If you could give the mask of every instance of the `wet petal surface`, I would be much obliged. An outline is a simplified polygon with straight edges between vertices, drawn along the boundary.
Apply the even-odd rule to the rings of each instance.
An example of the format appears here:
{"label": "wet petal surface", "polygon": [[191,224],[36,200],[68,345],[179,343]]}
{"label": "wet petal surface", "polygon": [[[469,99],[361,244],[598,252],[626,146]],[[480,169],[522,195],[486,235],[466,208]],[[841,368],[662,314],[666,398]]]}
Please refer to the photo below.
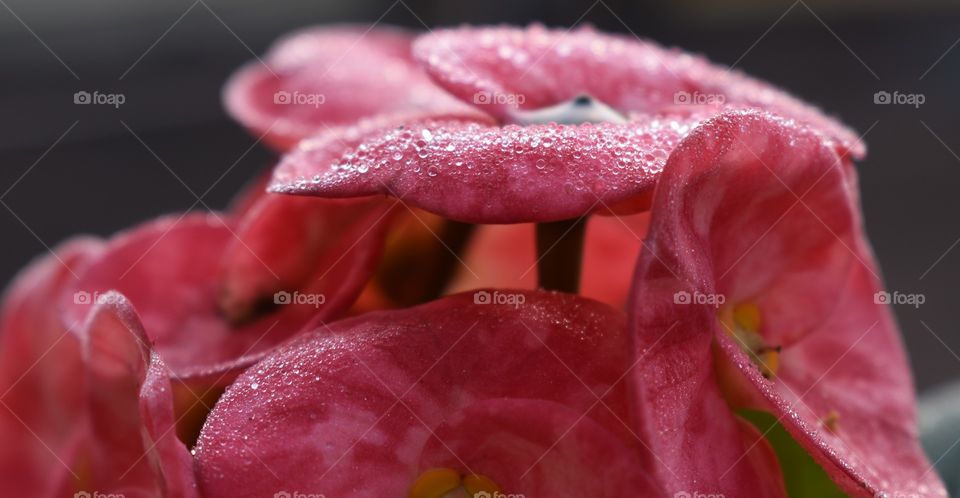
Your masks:
{"label": "wet petal surface", "polygon": [[[878,493],[944,496],[943,489],[920,450],[916,437],[912,384],[896,328],[886,307],[874,304],[874,293],[881,289],[873,260],[861,233],[859,209],[851,195],[852,178],[843,161],[821,137],[796,123],[757,112],[722,116],[689,137],[670,159],[654,201],[650,234],[638,267],[632,306],[637,352],[647,351],[651,360],[638,369],[638,392],[654,452],[661,455],[676,474],[661,472],[669,491],[685,489],[694,481],[724,493],[744,493],[737,487],[751,476],[770,474],[742,455],[761,440],[734,434],[731,407],[769,410],[826,471],[841,489],[854,496],[872,496]],[[700,434],[716,448],[742,448],[704,461],[688,443],[689,434]]]}

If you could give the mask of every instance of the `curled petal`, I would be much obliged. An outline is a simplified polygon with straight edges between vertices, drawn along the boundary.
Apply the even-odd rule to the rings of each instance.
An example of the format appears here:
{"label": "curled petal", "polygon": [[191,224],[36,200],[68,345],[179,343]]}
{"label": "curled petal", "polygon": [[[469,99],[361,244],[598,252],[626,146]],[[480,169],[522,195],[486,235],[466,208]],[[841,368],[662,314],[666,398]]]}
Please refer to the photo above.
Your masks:
{"label": "curled petal", "polygon": [[251,315],[275,306],[277,293],[298,291],[324,297],[322,320],[350,306],[375,268],[382,248],[382,240],[390,224],[392,204],[378,198],[335,200],[287,197],[267,194],[261,198],[241,220],[223,256],[224,263],[221,276],[220,307],[229,318],[242,323]]}
{"label": "curled petal", "polygon": [[89,314],[83,335],[86,345],[85,359],[89,389],[92,436],[88,447],[93,464],[87,489],[122,491],[137,496],[196,497],[196,485],[192,469],[192,459],[184,444],[178,440],[175,428],[172,390],[166,368],[156,353],[151,351],[147,337],[133,307],[119,293],[107,293]]}
{"label": "curled petal", "polygon": [[72,330],[81,328],[79,322],[64,324],[52,309],[51,297],[59,294],[101,249],[101,242],[80,237],[55,248],[54,252],[39,259],[19,273],[5,293],[0,321],[0,435],[0,479],[5,493],[21,496],[31,496],[37,494],[66,496],[80,470],[73,460],[86,433],[83,371],[79,340]]}
{"label": "curled petal", "polygon": [[[231,496],[240,491],[270,495],[282,490],[331,495],[403,496],[429,464],[442,463],[430,438],[435,429],[457,432],[453,448],[474,438],[499,435],[527,426],[549,406],[563,406],[541,432],[527,435],[542,446],[546,435],[581,416],[587,423],[549,460],[584,483],[596,466],[582,457],[605,447],[612,474],[622,471],[631,484],[641,470],[626,462],[644,461],[645,455],[628,428],[623,373],[629,368],[622,315],[606,305],[568,295],[531,292],[484,291],[484,295],[460,294],[407,310],[372,313],[330,325],[300,338],[251,368],[223,396],[205,425],[196,450],[203,491],[207,497]],[[532,463],[525,453],[506,461],[472,460],[471,471],[510,483],[527,469],[516,468],[522,463]],[[489,408],[512,399],[525,400],[512,406],[527,412],[497,417]],[[468,424],[470,435],[457,430],[458,424]],[[585,434],[599,438],[591,443],[580,441]],[[499,473],[512,464],[508,474]]]}
{"label": "curled petal", "polygon": [[[916,439],[912,385],[898,333],[886,307],[873,303],[880,286],[875,264],[861,232],[860,217],[844,161],[822,137],[795,122],[756,112],[737,112],[710,120],[680,144],[666,167],[653,204],[650,231],[637,270],[632,309],[637,351],[650,356],[638,369],[636,386],[647,434],[654,449],[677,474],[661,471],[670,491],[687,489],[694,481],[724,494],[755,495],[741,487],[771,477],[769,470],[743,455],[763,438],[749,438],[732,428],[737,422],[729,407],[769,410],[842,490],[853,496],[911,494],[945,497],[942,485],[931,471]],[[685,438],[692,433],[712,448],[724,448],[705,463]]]}
{"label": "curled petal", "polygon": [[[332,205],[345,205],[350,219],[365,218],[363,223],[339,225],[338,210],[327,201],[264,196],[239,223],[212,213],[163,218],[136,228],[111,240],[103,254],[90,264],[73,286],[72,293],[82,293],[88,299],[81,301],[64,296],[64,314],[67,321],[84,316],[100,294],[112,289],[123,293],[139,311],[147,334],[177,379],[205,383],[225,384],[262,354],[300,330],[305,323],[317,316],[328,319],[346,311],[374,269],[386,224],[381,222],[385,214],[371,204],[368,210],[362,200]],[[306,251],[313,249],[322,251],[308,259]],[[266,303],[266,308],[254,310],[250,307]]]}
{"label": "curled petal", "polygon": [[434,85],[410,58],[410,35],[398,29],[388,28],[373,29],[349,26],[328,28],[309,28],[287,36],[278,42],[263,59],[248,63],[232,76],[224,91],[225,106],[232,116],[277,149],[286,150],[302,139],[322,131],[331,126],[347,124],[372,115],[413,112],[431,112],[466,107]]}

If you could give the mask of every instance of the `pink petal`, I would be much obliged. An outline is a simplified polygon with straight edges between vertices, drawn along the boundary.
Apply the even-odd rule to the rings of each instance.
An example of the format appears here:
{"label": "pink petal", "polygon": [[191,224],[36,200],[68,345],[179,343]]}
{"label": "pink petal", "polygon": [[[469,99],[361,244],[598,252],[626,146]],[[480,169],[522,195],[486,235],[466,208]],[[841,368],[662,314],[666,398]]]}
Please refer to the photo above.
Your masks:
{"label": "pink petal", "polygon": [[467,107],[438,88],[415,66],[410,57],[410,35],[403,31],[391,28],[372,29],[352,26],[340,26],[327,28],[308,28],[282,38],[263,59],[248,63],[233,75],[225,88],[224,102],[231,115],[258,136],[265,135],[265,141],[280,150],[288,149],[301,139],[323,131],[328,127],[352,123],[362,118],[378,114],[439,111]]}
{"label": "pink petal", "polygon": [[166,368],[157,354],[151,351],[147,337],[132,306],[121,294],[107,293],[91,312],[85,325],[86,358],[89,385],[92,431],[89,449],[93,472],[86,489],[122,491],[126,494],[149,496],[197,497],[191,455],[176,436],[172,390]]}
{"label": "pink petal", "polygon": [[[897,330],[886,308],[872,303],[880,285],[863,235],[848,168],[829,143],[803,126],[762,113],[740,112],[720,116],[704,124],[678,147],[665,169],[654,203],[650,232],[639,264],[632,303],[637,352],[649,351],[650,360],[638,368],[638,395],[652,448],[677,475],[660,470],[670,484],[667,491],[688,489],[692,482],[734,496],[755,495],[743,487],[771,474],[760,463],[741,456],[760,438],[747,438],[733,429],[736,419],[726,404],[770,410],[845,492],[853,496],[896,495],[947,496],[917,443],[912,384]],[[761,338],[767,346],[781,346],[779,371],[767,381],[719,321],[717,308],[710,304],[686,304],[674,296],[678,292],[725,297],[726,304],[755,303],[762,316]],[[707,461],[695,458],[700,445],[721,449]],[[831,413],[839,414],[839,423],[829,423]]]}
{"label": "pink petal", "polygon": [[[472,411],[489,412],[484,403],[509,402],[528,413],[499,417],[492,413],[472,425],[471,434],[458,433],[463,441],[527,427],[547,403],[566,408],[545,420],[544,431],[531,437],[538,444],[574,413],[588,422],[549,460],[552,466],[566,460],[565,471],[573,476],[596,469],[572,448],[585,436],[593,441],[583,443],[584,454],[607,450],[612,472],[636,476],[641,470],[628,463],[645,456],[626,424],[626,387],[619,382],[628,367],[623,315],[604,305],[565,294],[496,292],[522,297],[524,304],[474,304],[474,294],[460,294],[407,310],[372,313],[325,327],[303,337],[248,370],[222,397],[203,429],[196,451],[203,492],[209,498],[240,493],[269,495],[282,490],[338,496],[403,496],[434,454],[430,430],[448,431]],[[482,458],[472,470],[481,474],[503,468],[509,460],[487,469]],[[513,476],[527,456],[504,453],[503,458],[517,458]],[[587,480],[586,474],[572,479]]]}
{"label": "pink petal", "polygon": [[[102,249],[99,241],[80,237],[57,247],[54,252],[39,259],[19,273],[4,295],[0,331],[0,438],[0,487],[9,495],[28,496],[38,493],[67,495],[74,483],[74,474],[80,470],[73,462],[79,440],[86,431],[83,414],[84,390],[79,342],[54,312],[51,297],[56,295],[73,280],[72,272],[76,273]],[[69,323],[70,328],[79,328],[80,323]]]}
{"label": "pink petal", "polygon": [[311,198],[299,198],[266,194],[243,217],[223,255],[224,267],[221,276],[220,305],[229,315],[240,318],[265,304],[273,306],[275,293],[299,291],[330,298],[323,305],[322,320],[349,307],[375,269],[382,249],[382,241],[390,225],[392,204],[380,199],[331,200]]}
{"label": "pink petal", "polygon": [[658,117],[642,116],[626,124],[541,125],[496,127],[479,123],[425,120],[409,122],[407,126],[365,134],[361,144],[326,139],[305,143],[282,160],[276,171],[271,189],[278,192],[336,197],[386,194],[401,198],[406,203],[460,221],[487,223],[511,223],[567,219],[627,201],[651,190],[673,147],[700,121],[696,114]]}
{"label": "pink petal", "polygon": [[[472,102],[504,121],[509,121],[517,109],[529,110],[554,105],[586,93],[621,111],[661,114],[666,110],[696,101],[698,94],[730,105],[761,108],[808,123],[839,142],[844,149],[852,149],[859,158],[865,150],[856,133],[807,104],[770,85],[676,49],[666,49],[652,42],[629,36],[600,33],[590,28],[564,29],[548,29],[538,24],[525,28],[508,27],[466,27],[433,31],[417,39],[413,49],[415,56],[423,62],[428,73],[443,87],[467,102]],[[677,92],[685,92],[688,101],[683,101]]]}
{"label": "pink petal", "polygon": [[[115,289],[128,297],[138,310],[149,337],[176,378],[224,384],[261,355],[295,333],[315,315],[327,320],[347,310],[374,269],[386,224],[382,210],[372,205],[363,208],[364,201],[340,202],[321,201],[313,202],[276,196],[264,196],[239,225],[214,214],[194,214],[157,220],[115,237],[73,286],[73,291],[86,293],[92,299],[78,304],[65,295],[65,314],[68,320],[84,316],[96,294]],[[270,283],[289,284],[295,270],[304,272],[298,287],[283,289],[312,296],[323,295],[324,302],[281,306],[252,315],[245,322],[229,321],[220,310],[222,299],[235,306],[275,302]],[[310,265],[303,252],[312,249],[322,250]],[[362,221],[337,228],[340,216]],[[292,267],[284,266],[287,261],[295,261]],[[307,240],[316,241],[308,245],[299,244]],[[284,246],[290,240],[298,245]],[[272,292],[262,297],[257,292]]]}

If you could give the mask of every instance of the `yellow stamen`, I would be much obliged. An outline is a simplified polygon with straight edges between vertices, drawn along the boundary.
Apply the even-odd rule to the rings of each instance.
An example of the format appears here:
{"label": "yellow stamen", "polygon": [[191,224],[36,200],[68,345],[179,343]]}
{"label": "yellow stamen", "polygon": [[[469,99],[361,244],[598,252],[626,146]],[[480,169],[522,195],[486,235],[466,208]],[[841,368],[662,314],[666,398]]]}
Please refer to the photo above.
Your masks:
{"label": "yellow stamen", "polygon": [[489,478],[482,475],[472,474],[464,477],[463,480],[463,487],[471,497],[478,496],[478,493],[485,492],[491,495],[501,492],[501,490],[495,482]]}
{"label": "yellow stamen", "polygon": [[770,379],[777,375],[780,365],[780,358],[781,348],[767,346],[760,332],[762,324],[762,315],[759,306],[752,302],[745,302],[722,307],[717,316],[729,334],[749,356],[753,363],[757,365],[764,377]]}
{"label": "yellow stamen", "polygon": [[434,468],[423,472],[414,482],[409,491],[409,498],[441,498],[452,492],[457,492],[461,487],[470,497],[481,496],[493,496],[501,492],[500,488],[493,480],[486,476],[477,474],[471,474],[464,476],[452,469],[446,468]]}
{"label": "yellow stamen", "polygon": [[448,468],[435,468],[423,472],[414,482],[409,491],[409,498],[440,498],[449,492],[459,487],[461,483],[461,477],[458,472]]}
{"label": "yellow stamen", "polygon": [[780,354],[780,347],[774,348],[764,348],[759,351],[757,355],[760,363],[761,372],[765,378],[769,379],[775,376],[779,370],[780,362],[779,358]]}
{"label": "yellow stamen", "polygon": [[734,305],[733,311],[733,320],[735,324],[744,330],[752,332],[759,333],[761,325],[761,315],[759,307],[755,303],[749,302]]}

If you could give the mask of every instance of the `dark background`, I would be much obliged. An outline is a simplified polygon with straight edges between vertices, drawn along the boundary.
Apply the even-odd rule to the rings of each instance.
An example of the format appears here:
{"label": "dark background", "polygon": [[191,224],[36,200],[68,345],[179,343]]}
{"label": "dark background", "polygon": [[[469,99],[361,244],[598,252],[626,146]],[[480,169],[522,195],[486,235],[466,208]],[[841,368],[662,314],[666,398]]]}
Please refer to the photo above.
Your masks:
{"label": "dark background", "polygon": [[[314,23],[379,21],[422,29],[461,23],[526,23],[537,20],[562,27],[588,21],[602,29],[635,34],[695,51],[777,84],[835,114],[866,135],[870,156],[859,164],[868,229],[891,291],[925,294],[925,305],[896,307],[921,389],[960,376],[958,277],[960,273],[960,194],[960,113],[960,45],[960,3],[954,0],[837,2],[828,0],[718,2],[706,0],[632,2],[406,0],[402,2],[362,0],[335,2],[220,0],[133,1],[0,0],[0,229],[4,257],[0,259],[0,282],[7,282],[27,261],[75,233],[107,234],[156,215],[176,211],[222,207],[242,184],[270,163],[271,155],[225,116],[220,103],[220,87],[233,69],[262,52],[275,37],[289,30]],[[73,94],[79,90],[124,93],[127,102],[119,108],[73,105]],[[881,90],[923,94],[927,102],[919,108],[903,105],[874,105],[873,94]]]}

